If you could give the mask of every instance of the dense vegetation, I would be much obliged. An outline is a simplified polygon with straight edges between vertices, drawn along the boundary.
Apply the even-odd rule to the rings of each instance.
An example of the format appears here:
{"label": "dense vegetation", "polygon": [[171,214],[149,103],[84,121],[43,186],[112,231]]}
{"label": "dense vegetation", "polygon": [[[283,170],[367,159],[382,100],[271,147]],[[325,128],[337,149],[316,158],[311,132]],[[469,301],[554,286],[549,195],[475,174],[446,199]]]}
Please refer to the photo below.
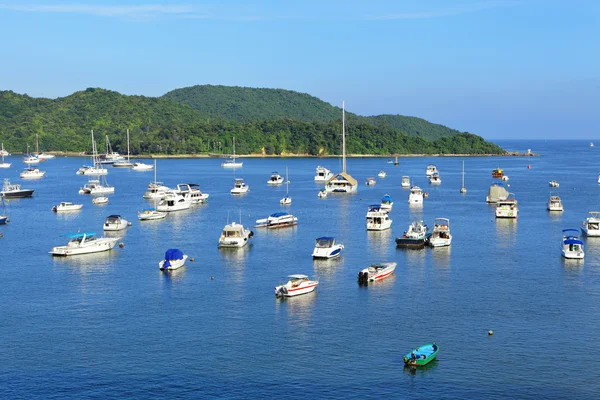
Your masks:
{"label": "dense vegetation", "polygon": [[[243,122],[208,116],[198,110],[169,98],[155,98],[140,96],[126,96],[112,91],[90,88],[55,100],[34,98],[9,91],[0,91],[0,139],[8,150],[14,152],[25,151],[27,145],[35,146],[35,135],[39,134],[40,150],[89,151],[91,147],[89,131],[93,129],[100,148],[104,146],[104,136],[108,136],[114,149],[121,152],[126,152],[126,129],[130,129],[132,154],[154,153],[173,154],[208,153],[226,154],[231,152],[232,137],[236,137],[236,153],[241,154],[255,153],[270,154],[340,154],[341,118],[325,121],[305,121],[289,118],[251,120]],[[372,122],[365,118],[350,115],[347,126],[348,152],[357,154],[458,153],[504,153],[502,149],[475,135],[463,133],[432,141],[417,136],[409,136],[385,121]]]}

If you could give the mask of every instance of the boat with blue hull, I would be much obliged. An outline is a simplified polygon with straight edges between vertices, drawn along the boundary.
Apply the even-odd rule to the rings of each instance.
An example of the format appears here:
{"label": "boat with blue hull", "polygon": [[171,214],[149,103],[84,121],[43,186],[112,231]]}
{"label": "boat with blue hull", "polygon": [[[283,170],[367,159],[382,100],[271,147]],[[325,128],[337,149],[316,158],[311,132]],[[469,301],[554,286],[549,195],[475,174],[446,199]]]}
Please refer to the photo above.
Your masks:
{"label": "boat with blue hull", "polygon": [[428,344],[418,347],[405,355],[403,358],[405,365],[410,366],[423,366],[428,364],[436,358],[439,351],[439,346],[434,343],[432,344]]}

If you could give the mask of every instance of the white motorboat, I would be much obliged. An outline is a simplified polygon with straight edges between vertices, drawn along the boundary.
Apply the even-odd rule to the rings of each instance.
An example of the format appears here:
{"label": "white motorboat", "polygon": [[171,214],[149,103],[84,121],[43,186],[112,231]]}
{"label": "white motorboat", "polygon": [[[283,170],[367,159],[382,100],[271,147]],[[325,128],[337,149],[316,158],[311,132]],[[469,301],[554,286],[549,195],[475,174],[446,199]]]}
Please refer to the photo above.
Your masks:
{"label": "white motorboat", "polygon": [[138,213],[138,218],[140,221],[157,220],[164,219],[168,213],[164,212],[158,211],[154,208],[147,208],[140,211]]}
{"label": "white motorboat", "polygon": [[385,171],[382,170],[378,173],[378,177],[381,178],[385,178],[387,175]]}
{"label": "white motorboat", "polygon": [[452,241],[452,236],[450,230],[450,224],[449,219],[445,218],[436,218],[434,221],[434,226],[431,237],[429,239],[429,245],[432,247],[437,247],[450,246]]}
{"label": "white motorboat", "polygon": [[435,173],[438,172],[436,166],[432,164],[429,164],[427,167],[426,173],[426,177],[430,177],[431,176]]}
{"label": "white motorboat", "polygon": [[409,188],[411,187],[410,178],[409,176],[404,176],[402,177],[401,186],[403,188]]}
{"label": "white motorboat", "polygon": [[92,199],[92,204],[97,205],[103,205],[108,203],[109,202],[109,198],[104,196],[99,196]]}
{"label": "white motorboat", "polygon": [[249,186],[245,184],[244,180],[241,178],[235,178],[234,182],[234,186],[231,190],[230,193],[233,195],[241,195],[246,194],[249,190]]}
{"label": "white motorboat", "polygon": [[551,187],[558,188],[560,186],[558,182],[555,180],[553,180],[549,182],[549,186]]}
{"label": "white motorboat", "polygon": [[253,231],[248,228],[244,227],[240,222],[240,224],[233,222],[231,224],[227,224],[224,228],[219,238],[218,245],[219,248],[240,248],[245,246],[254,235]]}
{"label": "white motorboat", "polygon": [[318,192],[318,198],[326,198],[327,196],[327,191],[324,189],[323,189]]}
{"label": "white motorboat", "polygon": [[269,229],[273,229],[282,228],[293,226],[298,224],[298,218],[286,212],[278,212],[270,215],[268,218],[256,220],[256,225],[253,227],[265,227]]}
{"label": "white motorboat", "polygon": [[379,263],[373,264],[366,268],[365,268],[358,273],[358,281],[359,285],[368,285],[368,282],[371,282],[381,280],[392,275],[397,265],[397,262],[387,262],[385,263]]}
{"label": "white motorboat", "polygon": [[385,194],[382,198],[380,207],[382,210],[391,211],[394,203],[390,195],[389,194]]}
{"label": "white motorboat", "polygon": [[590,216],[585,219],[582,223],[581,229],[583,234],[590,237],[595,237],[600,236],[600,212],[594,211],[588,213]]}
{"label": "white motorboat", "polygon": [[331,177],[326,184],[326,190],[330,193],[343,193],[348,194],[357,192],[358,188],[358,183],[351,175],[347,173],[346,166],[346,151],[345,128],[345,106],[343,101],[342,103],[342,172]]}
{"label": "white motorboat", "polygon": [[330,170],[326,168],[321,166],[317,166],[316,169],[316,174],[314,178],[314,181],[318,183],[325,183],[329,181],[334,175],[333,174]]}
{"label": "white motorboat", "polygon": [[20,184],[11,184],[9,179],[5,177],[3,186],[0,195],[8,199],[13,198],[19,198],[32,197],[33,193],[34,193],[34,189],[22,189]]}
{"label": "white motorboat", "polygon": [[408,201],[409,205],[423,205],[424,194],[421,188],[417,186],[412,186],[414,187],[411,187]]}
{"label": "white motorboat", "polygon": [[76,173],[77,175],[94,176],[98,176],[107,175],[108,173],[107,169],[100,167],[102,166],[97,166],[85,165],[81,167],[80,167]]}
{"label": "white motorboat", "polygon": [[556,195],[551,194],[549,199],[547,203],[547,210],[550,211],[556,211],[560,212],[564,211],[564,208],[560,197]]}
{"label": "white motorboat", "polygon": [[35,180],[40,179],[44,177],[46,172],[45,171],[41,171],[37,168],[33,168],[29,167],[21,172],[20,174],[20,178],[28,180]]}
{"label": "white motorboat", "polygon": [[221,166],[224,168],[240,168],[243,166],[243,162],[241,162],[237,161],[235,151],[235,138],[234,136],[232,140],[233,146],[233,153],[232,157],[222,162]]}
{"label": "white motorboat", "polygon": [[583,259],[585,255],[584,250],[584,245],[578,236],[579,232],[577,229],[564,229],[561,242],[561,254],[564,258],[571,259]]}
{"label": "white motorboat", "polygon": [[141,172],[145,171],[149,171],[153,169],[153,165],[140,162],[134,162],[131,168],[135,171]]}
{"label": "white motorboat", "polygon": [[69,202],[61,202],[61,203],[52,207],[52,211],[57,212],[63,212],[76,211],[80,210],[83,206],[83,204],[76,204]]}
{"label": "white motorboat", "polygon": [[4,169],[9,168],[10,168],[11,164],[6,162],[5,161],[4,157],[10,155],[4,148],[3,144],[2,142],[0,153],[1,159],[2,157],[2,162],[0,162],[0,168]]}
{"label": "white motorboat", "polygon": [[[126,132],[127,140],[127,159],[124,158],[119,155],[119,158],[112,162],[113,167],[118,168],[132,168],[134,164],[130,161],[130,143],[129,130],[128,128]],[[108,138],[107,136],[107,140],[108,142]]]}
{"label": "white motorboat", "polygon": [[191,183],[189,184],[177,184],[177,192],[189,198],[192,204],[197,204],[204,203],[209,198],[209,194],[201,192],[199,185]]}
{"label": "white motorboat", "polygon": [[286,195],[280,200],[280,204],[283,205],[291,205],[292,203],[292,199],[289,195],[289,183],[290,183],[288,175],[288,170],[286,166],[286,182],[285,180],[286,188]]}
{"label": "white motorboat", "polygon": [[490,186],[486,200],[487,203],[496,203],[500,200],[506,199],[508,197],[509,193],[504,187],[502,183],[495,183]]}
{"label": "white motorboat", "polygon": [[298,274],[288,275],[288,281],[281,285],[275,287],[275,293],[276,297],[291,297],[308,293],[312,292],[315,290],[319,283],[317,280],[310,280],[307,275]]}
{"label": "white motorboat", "polygon": [[161,271],[165,271],[175,270],[184,266],[186,260],[189,257],[179,250],[177,249],[168,249],[165,254],[165,256],[163,260],[159,262],[159,268]]}
{"label": "white motorboat", "polygon": [[387,210],[381,209],[380,205],[371,205],[368,207],[368,211],[366,215],[366,229],[369,231],[380,231],[385,230],[390,228],[392,224],[392,220],[390,219],[389,214]]}
{"label": "white motorboat", "polygon": [[104,231],[118,231],[126,229],[128,225],[128,221],[123,218],[119,215],[109,215],[111,216],[107,217],[104,223]]}
{"label": "white motorboat", "polygon": [[497,218],[518,218],[518,203],[513,194],[510,192],[506,199],[498,200],[495,213]]}
{"label": "white motorboat", "polygon": [[367,178],[367,179],[365,183],[368,186],[374,186],[376,184],[376,180],[372,177],[371,177]]}
{"label": "white motorboat", "polygon": [[280,185],[284,183],[284,178],[276,172],[272,172],[272,173],[268,181],[267,182],[268,185],[277,186],[275,185]]}
{"label": "white motorboat", "polygon": [[465,184],[464,175],[465,177],[464,170],[464,160],[462,163],[462,185],[460,191],[460,193],[466,193],[467,191]]}
{"label": "white motorboat", "polygon": [[344,245],[335,242],[335,238],[331,237],[321,237],[316,239],[316,243],[312,255],[313,259],[328,259],[332,258],[337,257],[341,254],[341,250],[344,249]]}
{"label": "white motorboat", "polygon": [[433,185],[438,185],[442,182],[438,172],[434,172],[429,178],[429,183]]}
{"label": "white motorboat", "polygon": [[192,202],[188,195],[184,195],[177,191],[168,191],[165,195],[160,201],[156,207],[156,211],[167,212],[174,212],[183,210],[191,208]]}
{"label": "white motorboat", "polygon": [[70,239],[66,246],[62,246],[54,247],[50,253],[55,256],[68,256],[86,254],[101,252],[111,250],[120,238],[118,237],[114,238],[96,237],[94,233],[76,233],[76,234],[67,235]]}

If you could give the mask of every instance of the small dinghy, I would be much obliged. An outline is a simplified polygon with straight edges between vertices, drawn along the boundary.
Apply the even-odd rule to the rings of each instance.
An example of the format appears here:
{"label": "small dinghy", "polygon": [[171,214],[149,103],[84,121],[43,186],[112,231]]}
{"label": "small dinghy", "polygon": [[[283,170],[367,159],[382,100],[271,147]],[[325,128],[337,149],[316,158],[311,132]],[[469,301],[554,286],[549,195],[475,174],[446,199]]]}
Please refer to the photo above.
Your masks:
{"label": "small dinghy", "polygon": [[439,351],[438,345],[434,343],[432,344],[427,344],[419,347],[406,354],[403,358],[405,365],[410,366],[423,366],[428,364],[435,359]]}
{"label": "small dinghy", "polygon": [[183,266],[188,257],[187,255],[183,254],[180,250],[176,249],[168,249],[165,254],[165,258],[159,262],[159,268],[161,271],[168,270],[175,270]]}

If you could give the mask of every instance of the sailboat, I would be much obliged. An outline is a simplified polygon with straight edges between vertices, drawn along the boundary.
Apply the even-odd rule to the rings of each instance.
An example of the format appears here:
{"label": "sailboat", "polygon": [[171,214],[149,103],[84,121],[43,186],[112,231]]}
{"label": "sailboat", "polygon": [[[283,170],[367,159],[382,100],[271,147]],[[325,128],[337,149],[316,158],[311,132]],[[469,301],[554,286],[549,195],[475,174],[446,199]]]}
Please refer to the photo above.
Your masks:
{"label": "sailboat", "polygon": [[292,199],[289,195],[289,187],[288,170],[286,166],[286,182],[285,180],[286,188],[286,196],[281,199],[280,202],[281,205],[291,205],[292,203]]}
{"label": "sailboat", "polygon": [[98,176],[103,175],[107,175],[108,171],[104,168],[98,163],[96,141],[95,143],[94,137],[93,130],[91,130],[92,146],[92,155],[91,157],[92,165],[85,165],[80,168],[76,173],[77,175]]}
{"label": "sailboat", "polygon": [[24,159],[23,162],[26,164],[36,164],[40,163],[41,160],[36,157],[35,155],[31,155],[29,152],[29,145],[27,145],[27,155]]}
{"label": "sailboat", "polygon": [[3,143],[2,144],[2,148],[1,146],[0,154],[2,158],[2,162],[0,164],[0,168],[10,168],[11,164],[12,163],[9,163],[5,162],[4,157],[10,155],[4,148]]}
{"label": "sailboat", "polygon": [[463,159],[462,166],[462,185],[460,191],[460,193],[466,193],[467,191],[466,186],[465,188],[464,177],[464,161]]}
{"label": "sailboat", "polygon": [[340,193],[353,193],[357,191],[358,185],[357,181],[350,175],[346,171],[346,154],[345,131],[345,113],[344,102],[342,102],[342,157],[343,171],[329,179],[325,188],[327,192]]}
{"label": "sailboat", "polygon": [[243,162],[240,162],[236,161],[235,148],[235,137],[233,137],[233,154],[231,158],[224,161],[221,165],[224,168],[240,168],[243,166]]}
{"label": "sailboat", "polygon": [[129,168],[133,167],[133,165],[130,161],[130,146],[129,129],[127,129],[127,160],[122,159],[113,163],[113,167],[118,168]]}

